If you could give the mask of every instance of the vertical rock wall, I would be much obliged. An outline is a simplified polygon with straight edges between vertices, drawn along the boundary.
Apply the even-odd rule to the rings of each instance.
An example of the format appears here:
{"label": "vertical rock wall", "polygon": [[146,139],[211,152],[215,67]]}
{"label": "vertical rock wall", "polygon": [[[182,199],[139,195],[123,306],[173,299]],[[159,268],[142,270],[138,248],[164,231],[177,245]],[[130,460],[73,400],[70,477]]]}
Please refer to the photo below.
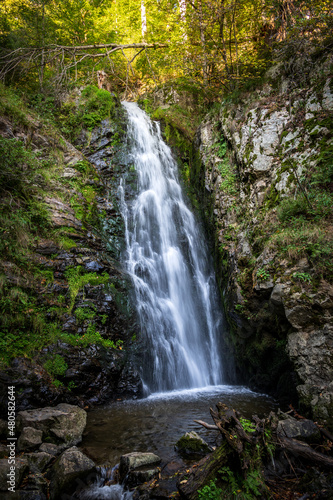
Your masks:
{"label": "vertical rock wall", "polygon": [[[205,216],[214,235],[220,285],[232,328],[230,342],[235,352],[240,376],[253,387],[274,393],[286,403],[296,403],[298,398],[305,409],[311,411],[314,418],[331,421],[333,410],[333,331],[332,327],[333,289],[328,272],[316,256],[315,248],[331,248],[332,226],[329,216],[313,222],[282,229],[279,217],[279,207],[284,200],[296,199],[307,205],[307,180],[309,173],[315,171],[324,152],[331,152],[333,141],[333,81],[330,75],[332,60],[329,56],[309,73],[305,84],[300,86],[279,66],[271,69],[262,88],[250,94],[243,94],[236,100],[222,103],[220,110],[208,115],[199,128],[196,139],[197,156],[192,165],[192,182],[196,185],[205,209]],[[311,242],[311,253],[307,248],[307,240]]]}

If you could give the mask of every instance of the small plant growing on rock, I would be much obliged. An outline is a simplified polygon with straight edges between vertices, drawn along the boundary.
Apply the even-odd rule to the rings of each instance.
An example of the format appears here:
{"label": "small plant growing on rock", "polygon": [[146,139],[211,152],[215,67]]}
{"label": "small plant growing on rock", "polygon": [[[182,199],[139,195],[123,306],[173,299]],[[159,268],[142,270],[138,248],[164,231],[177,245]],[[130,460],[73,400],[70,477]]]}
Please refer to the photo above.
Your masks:
{"label": "small plant growing on rock", "polygon": [[308,273],[296,272],[294,273],[293,273],[292,277],[297,280],[304,282],[311,283],[312,280],[310,275]]}
{"label": "small plant growing on rock", "polygon": [[270,277],[270,275],[268,271],[263,268],[259,268],[257,271],[257,276],[258,280],[263,281],[267,281]]}

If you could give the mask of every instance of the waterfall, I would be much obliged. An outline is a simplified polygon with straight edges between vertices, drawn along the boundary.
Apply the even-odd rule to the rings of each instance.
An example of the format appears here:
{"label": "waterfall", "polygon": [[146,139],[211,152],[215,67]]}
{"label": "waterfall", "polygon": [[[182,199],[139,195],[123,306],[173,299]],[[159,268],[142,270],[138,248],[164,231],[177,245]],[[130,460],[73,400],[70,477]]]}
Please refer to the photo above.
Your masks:
{"label": "waterfall", "polygon": [[124,102],[128,115],[128,138],[130,145],[130,159],[137,173],[137,193],[134,200],[125,195],[125,180],[119,185],[126,238],[126,266],[134,284],[136,304],[145,341],[145,348],[142,357],[143,381],[150,392],[161,392],[177,389],[197,388],[223,383],[223,369],[221,359],[221,344],[224,327],[224,321],[219,302],[214,272],[206,249],[205,238],[198,222],[189,208],[178,179],[177,166],[170,149],[162,139],[159,123],[153,121],[134,103]]}

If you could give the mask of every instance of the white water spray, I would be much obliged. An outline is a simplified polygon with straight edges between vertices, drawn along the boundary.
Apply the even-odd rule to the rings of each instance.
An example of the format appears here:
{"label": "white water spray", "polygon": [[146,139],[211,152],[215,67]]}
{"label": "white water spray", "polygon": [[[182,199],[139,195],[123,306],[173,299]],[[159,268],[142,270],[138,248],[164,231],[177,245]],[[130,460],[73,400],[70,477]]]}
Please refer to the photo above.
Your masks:
{"label": "white water spray", "polygon": [[146,338],[146,346],[143,362],[143,379],[150,392],[201,387],[222,384],[221,342],[224,326],[217,293],[214,273],[207,254],[204,238],[197,221],[187,206],[178,180],[177,167],[169,148],[162,139],[159,124],[154,122],[134,103],[123,103],[129,116],[128,135],[131,146],[130,156],[138,176],[136,200],[126,201],[124,183],[120,187],[127,246],[126,265],[134,283],[137,307],[142,331]]}

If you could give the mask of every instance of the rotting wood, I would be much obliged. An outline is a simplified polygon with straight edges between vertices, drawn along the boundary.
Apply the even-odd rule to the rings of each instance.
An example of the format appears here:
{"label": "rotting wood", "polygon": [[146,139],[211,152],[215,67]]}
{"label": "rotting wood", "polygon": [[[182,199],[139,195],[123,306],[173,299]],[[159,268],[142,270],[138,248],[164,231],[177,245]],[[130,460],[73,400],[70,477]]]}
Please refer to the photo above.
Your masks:
{"label": "rotting wood", "polygon": [[308,460],[313,461],[323,466],[333,468],[333,458],[316,451],[312,449],[309,445],[305,443],[292,438],[288,438],[283,436],[279,436],[278,443],[280,446],[289,452],[302,457]]}

